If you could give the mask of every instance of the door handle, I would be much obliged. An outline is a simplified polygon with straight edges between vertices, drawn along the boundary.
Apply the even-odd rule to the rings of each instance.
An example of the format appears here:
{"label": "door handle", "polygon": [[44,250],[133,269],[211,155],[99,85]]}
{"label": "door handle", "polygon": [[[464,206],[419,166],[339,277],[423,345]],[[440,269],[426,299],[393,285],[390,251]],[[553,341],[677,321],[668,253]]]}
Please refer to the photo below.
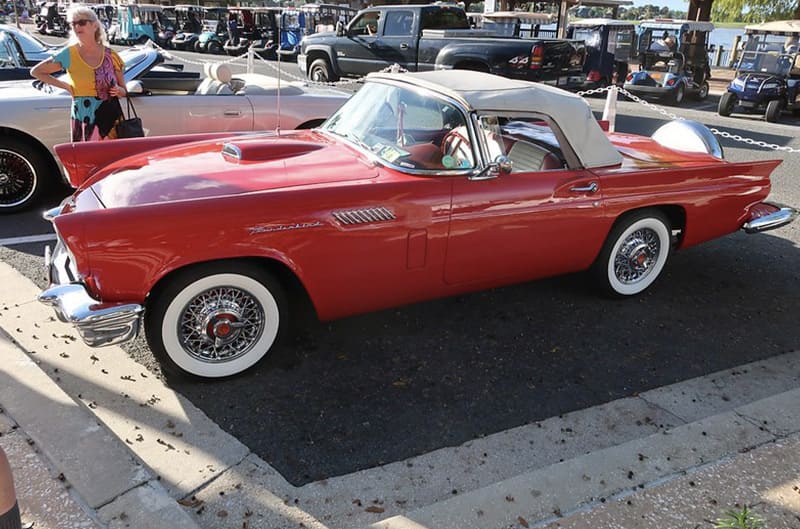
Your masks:
{"label": "door handle", "polygon": [[593,193],[597,192],[599,187],[597,182],[590,182],[588,186],[579,186],[571,187],[569,191],[576,192]]}
{"label": "door handle", "polygon": [[234,117],[242,115],[240,110],[227,110],[222,114],[225,116],[229,116]]}
{"label": "door handle", "polygon": [[401,50],[405,50],[409,49],[409,45],[406,43],[401,43],[399,47],[400,47]]}

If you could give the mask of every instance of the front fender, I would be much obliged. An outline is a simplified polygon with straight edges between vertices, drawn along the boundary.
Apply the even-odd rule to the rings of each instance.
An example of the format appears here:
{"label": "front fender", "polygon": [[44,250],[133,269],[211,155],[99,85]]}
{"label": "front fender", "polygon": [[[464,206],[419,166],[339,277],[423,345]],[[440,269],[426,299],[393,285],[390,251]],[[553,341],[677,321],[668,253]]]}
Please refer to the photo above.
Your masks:
{"label": "front fender", "polygon": [[306,47],[305,54],[307,57],[307,64],[310,68],[311,63],[318,58],[323,57],[328,60],[333,70],[333,72],[338,74],[340,71],[334,47],[328,44],[317,44]]}

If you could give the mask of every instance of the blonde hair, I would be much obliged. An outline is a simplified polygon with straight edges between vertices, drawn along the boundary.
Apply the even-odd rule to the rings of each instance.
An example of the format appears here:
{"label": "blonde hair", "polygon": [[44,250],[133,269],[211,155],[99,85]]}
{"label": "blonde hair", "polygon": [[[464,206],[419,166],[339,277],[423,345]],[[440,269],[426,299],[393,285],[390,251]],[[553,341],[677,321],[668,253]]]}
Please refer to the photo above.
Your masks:
{"label": "blonde hair", "polygon": [[[104,26],[99,20],[94,10],[84,5],[73,5],[67,10],[66,17],[67,22],[70,23],[76,19],[87,19],[96,24],[95,37],[97,44],[104,46],[108,46],[108,41]],[[68,44],[70,45],[79,43],[73,28],[70,28],[70,36]]]}

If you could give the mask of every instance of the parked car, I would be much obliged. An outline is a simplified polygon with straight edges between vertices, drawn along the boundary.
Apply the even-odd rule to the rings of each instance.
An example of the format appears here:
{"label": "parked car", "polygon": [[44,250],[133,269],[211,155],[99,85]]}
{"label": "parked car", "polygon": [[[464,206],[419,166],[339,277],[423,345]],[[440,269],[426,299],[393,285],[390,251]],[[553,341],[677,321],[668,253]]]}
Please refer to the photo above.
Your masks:
{"label": "parked car", "polygon": [[395,64],[409,71],[422,71],[438,69],[457,69],[482,71],[507,77],[548,83],[564,88],[576,88],[582,85],[585,75],[582,71],[585,57],[584,42],[550,38],[522,39],[492,37],[488,31],[471,29],[469,21],[463,9],[457,6],[437,3],[428,5],[386,5],[361,10],[346,28],[341,28],[336,34],[324,33],[308,36],[303,39],[297,61],[301,71],[314,81],[335,81],[342,77],[360,77],[370,72],[382,70]]}
{"label": "parked car", "polygon": [[587,56],[583,66],[587,77],[582,89],[589,89],[601,86],[608,86],[614,83],[622,85],[627,77],[632,53],[636,26],[630,21],[602,18],[594,18],[575,21],[570,23],[567,28],[567,38],[583,40],[586,44]]}
{"label": "parked car", "polygon": [[671,253],[738,230],[758,232],[791,223],[797,211],[767,203],[771,173],[781,160],[727,163],[713,134],[700,124],[681,120],[664,125],[652,138],[604,131],[584,99],[554,87],[465,70],[369,75],[363,87],[320,128],[282,134],[218,135],[204,139],[167,137],[59,145],[56,149],[77,192],[48,215],[59,238],[48,262],[51,285],[39,296],[92,347],[133,339],[142,321],[149,346],[166,371],[211,378],[238,374],[268,355],[301,300],[308,299],[319,317],[324,320],[565,273],[590,270],[600,289],[625,298],[645,291],[659,277]]}
{"label": "parked car", "polygon": [[777,122],[784,110],[795,111],[800,109],[800,54],[798,54],[798,42],[800,38],[800,21],[778,21],[746,26],[745,31],[747,39],[736,69],[735,77],[721,97],[718,106],[718,113],[723,116],[728,116],[738,107],[746,111],[763,113],[767,122]]}
{"label": "parked car", "polygon": [[60,47],[47,44],[24,30],[20,29],[13,25],[4,24],[0,24],[0,31],[3,31],[13,39],[18,51],[22,58],[25,65],[32,66],[52,56]]}
{"label": "parked car", "polygon": [[[316,126],[333,113],[347,98],[348,94],[328,89],[307,88],[298,83],[282,83],[279,93],[275,78],[254,74],[232,75],[224,64],[211,69],[205,80],[196,72],[183,71],[178,67],[164,67],[165,54],[156,49],[144,47],[124,50],[119,53],[125,62],[126,87],[149,135],[176,134],[190,134],[204,132],[270,130],[279,125],[285,129]],[[55,187],[60,175],[53,149],[54,145],[70,140],[68,122],[72,99],[66,91],[33,80],[0,83],[0,170],[0,214],[33,207],[42,192]],[[280,92],[280,114],[277,109]]]}
{"label": "parked car", "polygon": [[19,52],[10,35],[0,29],[0,81],[24,79],[30,79],[30,68],[24,64],[24,59],[20,56]]}
{"label": "parked car", "polygon": [[711,22],[665,19],[644,20],[637,27],[639,70],[628,74],[624,84],[626,90],[640,97],[663,99],[679,105],[687,94],[702,101],[708,96],[709,90],[710,67],[708,59],[709,47],[708,42],[709,34],[715,28]]}

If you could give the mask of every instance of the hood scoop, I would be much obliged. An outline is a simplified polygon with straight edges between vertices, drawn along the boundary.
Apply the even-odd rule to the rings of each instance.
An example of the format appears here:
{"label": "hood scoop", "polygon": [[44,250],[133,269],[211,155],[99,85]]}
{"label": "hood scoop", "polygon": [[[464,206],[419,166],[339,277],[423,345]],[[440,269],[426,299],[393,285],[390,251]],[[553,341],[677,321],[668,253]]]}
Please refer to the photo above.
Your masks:
{"label": "hood scoop", "polygon": [[236,163],[247,162],[260,162],[278,159],[283,159],[303,155],[325,147],[318,143],[295,141],[266,141],[262,138],[258,140],[246,140],[224,143],[222,147],[222,153],[225,158]]}

